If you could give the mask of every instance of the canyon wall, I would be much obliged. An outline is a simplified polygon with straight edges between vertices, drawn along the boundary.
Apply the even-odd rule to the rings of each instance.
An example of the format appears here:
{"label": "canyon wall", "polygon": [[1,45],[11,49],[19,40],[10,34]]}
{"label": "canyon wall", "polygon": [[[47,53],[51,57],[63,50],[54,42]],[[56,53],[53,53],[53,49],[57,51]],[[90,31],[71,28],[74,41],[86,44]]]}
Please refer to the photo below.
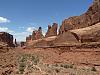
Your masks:
{"label": "canyon wall", "polygon": [[70,17],[70,18],[66,19],[62,22],[62,26],[61,24],[59,31],[59,34],[63,34],[61,33],[65,32],[69,30],[82,28],[90,26],[95,24],[99,22],[100,22],[100,0],[94,0],[93,4],[90,6],[86,13],[83,14],[79,16]]}

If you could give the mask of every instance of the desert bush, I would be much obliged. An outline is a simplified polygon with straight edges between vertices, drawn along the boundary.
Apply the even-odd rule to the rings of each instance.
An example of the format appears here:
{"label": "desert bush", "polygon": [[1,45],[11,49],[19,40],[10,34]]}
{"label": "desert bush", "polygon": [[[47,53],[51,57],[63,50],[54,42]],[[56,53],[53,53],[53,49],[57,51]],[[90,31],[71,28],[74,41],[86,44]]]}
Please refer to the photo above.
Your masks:
{"label": "desert bush", "polygon": [[92,67],[91,71],[97,71],[95,67]]}
{"label": "desert bush", "polygon": [[73,68],[73,67],[72,63],[70,66],[69,64],[69,68]]}
{"label": "desert bush", "polygon": [[26,66],[25,63],[20,63],[19,68],[20,75],[21,73],[22,75]]}
{"label": "desert bush", "polygon": [[[26,55],[22,55],[19,59],[19,73],[22,74],[24,73],[24,68],[25,70],[26,66],[28,66],[27,69],[31,70],[33,64],[36,65],[39,63],[39,57],[35,55],[31,54],[24,54]],[[31,62],[32,62],[32,63],[31,64]]]}
{"label": "desert bush", "polygon": [[65,66],[61,64],[60,67],[64,67]]}
{"label": "desert bush", "polygon": [[62,66],[65,68],[69,68],[69,65],[66,64]]}
{"label": "desert bush", "polygon": [[60,65],[56,64],[53,66],[57,67]]}
{"label": "desert bush", "polygon": [[36,56],[32,56],[32,61],[34,65],[37,65],[39,62],[39,57],[38,56],[34,57]]}
{"label": "desert bush", "polygon": [[70,74],[68,75],[76,75],[72,73]]}
{"label": "desert bush", "polygon": [[61,64],[60,67],[63,67],[67,69],[68,68],[73,68],[73,64]]}
{"label": "desert bush", "polygon": [[22,59],[21,57],[20,62],[24,62],[28,59],[24,56],[22,56]]}
{"label": "desert bush", "polygon": [[57,73],[61,72],[59,71],[61,70],[56,68],[55,71]]}

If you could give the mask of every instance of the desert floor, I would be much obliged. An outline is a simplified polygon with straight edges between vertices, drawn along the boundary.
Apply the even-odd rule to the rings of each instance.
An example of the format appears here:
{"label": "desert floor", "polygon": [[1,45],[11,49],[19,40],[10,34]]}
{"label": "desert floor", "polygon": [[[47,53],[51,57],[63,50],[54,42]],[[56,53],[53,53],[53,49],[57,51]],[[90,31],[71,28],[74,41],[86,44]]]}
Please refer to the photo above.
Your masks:
{"label": "desert floor", "polygon": [[30,48],[23,48],[19,47],[17,48],[11,48],[5,51],[1,50],[0,55],[0,75],[100,75],[100,48],[85,48],[77,49],[73,48],[69,50],[66,48]]}

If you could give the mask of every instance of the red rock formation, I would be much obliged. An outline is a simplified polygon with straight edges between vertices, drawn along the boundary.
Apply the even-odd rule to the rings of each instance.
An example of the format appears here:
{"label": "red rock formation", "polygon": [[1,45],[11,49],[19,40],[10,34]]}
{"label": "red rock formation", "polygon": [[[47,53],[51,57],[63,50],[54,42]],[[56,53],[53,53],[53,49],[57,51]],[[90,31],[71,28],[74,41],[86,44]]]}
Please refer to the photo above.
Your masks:
{"label": "red rock formation", "polygon": [[36,35],[36,31],[33,31],[32,36],[32,40],[36,40],[35,35]]}
{"label": "red rock formation", "polygon": [[28,42],[32,40],[32,35],[28,35],[30,36],[26,37],[26,42]]}
{"label": "red rock formation", "polygon": [[16,40],[16,38],[14,42],[16,48],[18,45]]}
{"label": "red rock formation", "polygon": [[70,30],[70,32],[78,38],[78,41],[79,39],[81,43],[86,42],[99,42],[100,40],[100,23],[97,23],[97,24],[87,27],[78,29]]}
{"label": "red rock formation", "polygon": [[48,30],[45,36],[45,37],[56,36],[57,36],[57,32],[58,24],[57,23],[53,23],[52,28],[49,24],[48,26]]}
{"label": "red rock formation", "polygon": [[69,17],[71,18],[66,19],[63,21],[61,26],[59,30],[59,34],[63,34],[62,33],[72,29],[77,29],[87,27],[95,24],[99,22],[100,22],[100,0],[94,0],[93,4],[90,6],[87,12],[79,16]]}
{"label": "red rock formation", "polygon": [[35,35],[36,41],[38,39],[42,39],[43,38],[42,29],[40,26],[39,28],[36,32],[35,30]]}
{"label": "red rock formation", "polygon": [[42,28],[40,27],[38,28],[40,29],[33,31],[32,35],[29,35],[29,37],[26,37],[26,42],[27,42],[35,40],[42,39],[44,37],[42,33]]}
{"label": "red rock formation", "polygon": [[13,41],[13,35],[10,34],[5,32],[0,32],[0,41],[5,43],[9,45],[7,46],[13,47],[14,46]]}
{"label": "red rock formation", "polygon": [[40,26],[39,29],[34,31],[33,30],[32,36],[32,40],[35,40],[43,38],[42,29]]}
{"label": "red rock formation", "polygon": [[26,45],[26,42],[21,42],[20,45],[22,47]]}
{"label": "red rock formation", "polygon": [[57,37],[54,41],[55,44],[59,44],[68,43],[78,43],[79,41],[75,35],[74,35],[69,31],[68,31],[64,33],[57,36]]}

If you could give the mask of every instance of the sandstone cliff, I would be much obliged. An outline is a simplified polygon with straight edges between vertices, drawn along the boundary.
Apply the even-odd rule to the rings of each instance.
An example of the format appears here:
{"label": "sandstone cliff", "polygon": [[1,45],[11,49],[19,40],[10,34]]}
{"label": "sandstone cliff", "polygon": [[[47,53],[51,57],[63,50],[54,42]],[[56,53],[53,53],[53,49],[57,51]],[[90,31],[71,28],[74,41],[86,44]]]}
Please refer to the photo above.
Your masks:
{"label": "sandstone cliff", "polygon": [[79,16],[69,17],[71,18],[66,19],[63,21],[61,26],[59,30],[59,34],[63,34],[62,33],[72,29],[77,29],[87,27],[95,24],[99,22],[100,22],[100,0],[94,0],[93,4],[90,6],[86,13],[83,14]]}

